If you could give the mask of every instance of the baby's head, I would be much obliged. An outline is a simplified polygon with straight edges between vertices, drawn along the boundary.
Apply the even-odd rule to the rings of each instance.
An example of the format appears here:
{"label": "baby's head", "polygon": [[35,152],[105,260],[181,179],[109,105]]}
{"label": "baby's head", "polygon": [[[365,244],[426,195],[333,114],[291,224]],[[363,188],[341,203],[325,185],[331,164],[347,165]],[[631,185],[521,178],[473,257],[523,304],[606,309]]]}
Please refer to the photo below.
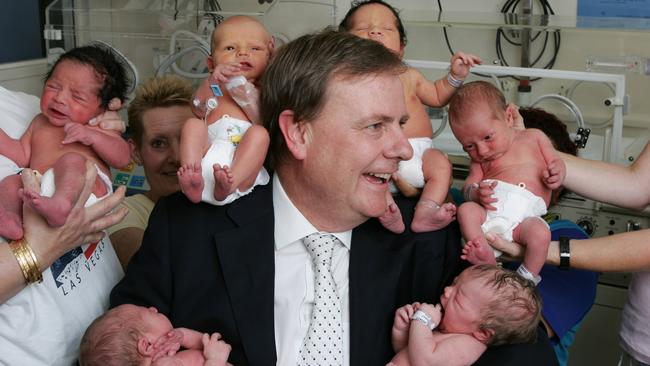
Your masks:
{"label": "baby's head", "polygon": [[169,320],[162,314],[152,307],[147,308],[128,304],[124,304],[110,310],[91,323],[81,340],[79,362],[81,366],[139,365],[142,360],[152,355],[154,350],[152,346],[156,340],[170,332],[173,328]]}
{"label": "baby's head", "polygon": [[60,56],[45,77],[45,83],[40,104],[42,113],[55,125],[61,126],[67,122],[86,123],[92,118],[106,110],[111,100],[117,98],[123,102],[126,98],[130,84],[126,71],[126,65],[105,45],[92,45],[74,48]]}
{"label": "baby's head", "polygon": [[451,286],[446,288],[440,302],[444,309],[444,315],[439,329],[446,332],[470,334],[487,345],[510,344],[528,342],[535,339],[538,325],[541,318],[541,299],[534,284],[512,271],[493,265],[476,265],[468,268],[459,275]]}
{"label": "baby's head", "polygon": [[497,88],[488,82],[476,81],[461,86],[451,98],[449,104],[449,121],[453,134],[462,145],[464,150],[469,154],[473,161],[482,162],[498,157],[508,150],[513,140],[515,133],[513,128],[514,118],[514,112],[513,107],[507,104],[504,96]]}
{"label": "baby's head", "polygon": [[211,72],[216,65],[226,63],[237,63],[241,66],[242,73],[249,81],[253,83],[264,73],[274,47],[274,41],[266,29],[259,21],[247,16],[233,16],[228,18],[217,26],[212,35],[211,44],[211,54],[208,58],[208,67]]}
{"label": "baby's head", "polygon": [[406,32],[397,10],[387,3],[381,0],[370,0],[356,3],[347,13],[339,26],[339,31],[349,32],[362,38],[374,40],[381,43],[386,47],[397,54],[402,58],[407,41]]}

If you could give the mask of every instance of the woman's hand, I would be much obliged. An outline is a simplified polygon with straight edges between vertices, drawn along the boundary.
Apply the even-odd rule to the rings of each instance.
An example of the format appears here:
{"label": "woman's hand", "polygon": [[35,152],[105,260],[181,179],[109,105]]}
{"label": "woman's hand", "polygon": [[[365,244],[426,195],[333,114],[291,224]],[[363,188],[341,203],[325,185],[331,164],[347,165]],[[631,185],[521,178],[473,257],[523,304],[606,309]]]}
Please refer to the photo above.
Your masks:
{"label": "woman's hand", "polygon": [[108,130],[113,130],[118,131],[122,133],[126,130],[126,126],[123,120],[117,112],[122,106],[122,102],[117,98],[113,98],[109,103],[108,108],[104,113],[90,120],[88,124],[91,126],[98,126],[103,129]]}
{"label": "woman's hand", "polygon": [[522,260],[525,252],[525,250],[523,246],[515,242],[508,241],[504,239],[499,235],[489,232],[485,234],[485,235],[488,242],[492,247],[504,253],[504,254],[508,256],[503,259],[512,260]]}

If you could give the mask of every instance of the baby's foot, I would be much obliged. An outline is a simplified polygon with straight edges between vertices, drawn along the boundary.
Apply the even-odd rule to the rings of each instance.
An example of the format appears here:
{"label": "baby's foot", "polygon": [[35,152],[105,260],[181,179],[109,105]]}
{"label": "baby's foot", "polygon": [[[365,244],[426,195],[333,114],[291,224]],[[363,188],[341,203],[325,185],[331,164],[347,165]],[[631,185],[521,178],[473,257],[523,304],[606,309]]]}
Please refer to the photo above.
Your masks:
{"label": "baby's foot", "polygon": [[400,210],[395,203],[390,203],[387,208],[383,215],[378,218],[383,227],[394,233],[399,234],[404,232],[405,228]]}
{"label": "baby's foot", "polygon": [[415,232],[425,232],[438,230],[445,227],[455,219],[456,211],[456,206],[452,203],[445,203],[441,206],[430,200],[423,200],[425,199],[419,201],[416,207],[414,218],[411,224],[411,229]]}
{"label": "baby's foot", "polygon": [[495,264],[497,263],[493,253],[492,249],[485,238],[477,238],[473,240],[467,241],[465,245],[462,250],[461,259],[465,260],[473,264]]}
{"label": "baby's foot", "polygon": [[45,197],[32,190],[26,189],[23,192],[23,201],[28,204],[37,212],[44,217],[50,226],[56,227],[61,226],[66,222],[68,215],[72,209],[73,203],[64,197]]}
{"label": "baby's foot", "polygon": [[214,198],[218,201],[222,201],[226,199],[227,196],[233,192],[233,175],[231,170],[229,166],[225,165],[223,167],[218,164],[213,165],[214,173],[215,186],[214,191]]}
{"label": "baby's foot", "polygon": [[5,211],[4,209],[0,209],[0,236],[11,240],[15,240],[19,239],[23,237],[23,233],[22,224],[20,216],[13,212]]}
{"label": "baby's foot", "polygon": [[194,164],[187,164],[180,167],[177,173],[181,190],[191,202],[196,203],[200,202],[204,185],[201,166],[199,162]]}

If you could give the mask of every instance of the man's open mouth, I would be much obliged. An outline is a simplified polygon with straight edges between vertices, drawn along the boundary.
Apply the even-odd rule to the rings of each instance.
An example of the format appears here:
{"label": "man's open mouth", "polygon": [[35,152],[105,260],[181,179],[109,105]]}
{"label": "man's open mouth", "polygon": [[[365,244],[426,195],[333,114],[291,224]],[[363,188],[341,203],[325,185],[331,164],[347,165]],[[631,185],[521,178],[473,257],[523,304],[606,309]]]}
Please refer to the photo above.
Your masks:
{"label": "man's open mouth", "polygon": [[389,181],[391,177],[391,173],[365,173],[364,175],[368,177],[371,181],[375,181],[377,183],[383,184]]}

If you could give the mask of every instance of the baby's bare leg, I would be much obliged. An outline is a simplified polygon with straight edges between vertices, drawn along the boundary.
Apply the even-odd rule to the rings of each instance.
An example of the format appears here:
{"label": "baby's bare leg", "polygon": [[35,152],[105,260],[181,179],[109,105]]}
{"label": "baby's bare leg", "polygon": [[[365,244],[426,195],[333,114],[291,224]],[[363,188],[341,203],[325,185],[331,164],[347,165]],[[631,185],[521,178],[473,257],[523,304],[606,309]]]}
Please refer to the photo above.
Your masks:
{"label": "baby's bare leg", "polygon": [[181,166],[178,171],[179,183],[182,192],[193,202],[200,202],[204,184],[202,174],[201,161],[206,152],[209,147],[208,134],[208,129],[204,121],[196,118],[190,118],[185,123],[181,132],[180,155]]}
{"label": "baby's bare leg", "polygon": [[437,205],[427,204],[417,204],[413,220],[411,227],[414,232],[421,232],[437,230],[446,226],[454,219],[456,212],[456,208],[452,203],[444,204],[446,199],[451,182],[451,175],[452,167],[447,157],[440,151],[436,149],[427,149],[423,155],[422,169],[425,183],[420,200],[424,203],[429,202],[435,202]]}
{"label": "baby's bare leg", "polygon": [[466,241],[461,258],[468,261],[473,264],[484,263],[496,263],[493,252],[486,239],[481,226],[484,222],[486,218],[486,211],[482,206],[474,202],[464,202],[458,209],[458,219],[462,234]]}
{"label": "baby's bare leg", "polygon": [[[237,146],[230,167],[225,166],[214,170],[215,186],[214,196],[216,200],[221,201],[236,190],[244,191],[249,189],[254,183],[263,165],[268,148],[270,139],[268,133],[264,127],[257,125],[252,125],[246,132]],[[231,173],[222,170],[225,168]]]}
{"label": "baby's bare leg", "polygon": [[388,190],[386,193],[387,204],[387,208],[384,214],[378,218],[381,224],[387,229],[392,232],[397,234],[401,233],[405,230],[405,226],[402,217],[401,213],[394,200],[390,192]]}
{"label": "baby's bare leg", "polygon": [[547,256],[548,249],[551,239],[551,235],[550,230],[546,224],[538,217],[528,217],[513,230],[513,240],[526,246],[523,263],[527,270],[537,277],[541,269],[545,263]]}
{"label": "baby's bare leg", "polygon": [[58,159],[52,167],[54,174],[55,185],[56,189],[52,197],[45,197],[36,192],[29,190],[25,190],[23,199],[35,209],[38,213],[42,215],[51,226],[60,226],[64,224],[73,205],[77,200],[83,188],[86,168],[86,160],[84,156],[76,153],[66,153]]}
{"label": "baby's bare leg", "polygon": [[15,174],[5,177],[0,183],[0,236],[8,239],[15,240],[22,238],[23,234],[22,223],[22,200],[19,195],[18,191],[22,188],[22,183],[20,175]]}

